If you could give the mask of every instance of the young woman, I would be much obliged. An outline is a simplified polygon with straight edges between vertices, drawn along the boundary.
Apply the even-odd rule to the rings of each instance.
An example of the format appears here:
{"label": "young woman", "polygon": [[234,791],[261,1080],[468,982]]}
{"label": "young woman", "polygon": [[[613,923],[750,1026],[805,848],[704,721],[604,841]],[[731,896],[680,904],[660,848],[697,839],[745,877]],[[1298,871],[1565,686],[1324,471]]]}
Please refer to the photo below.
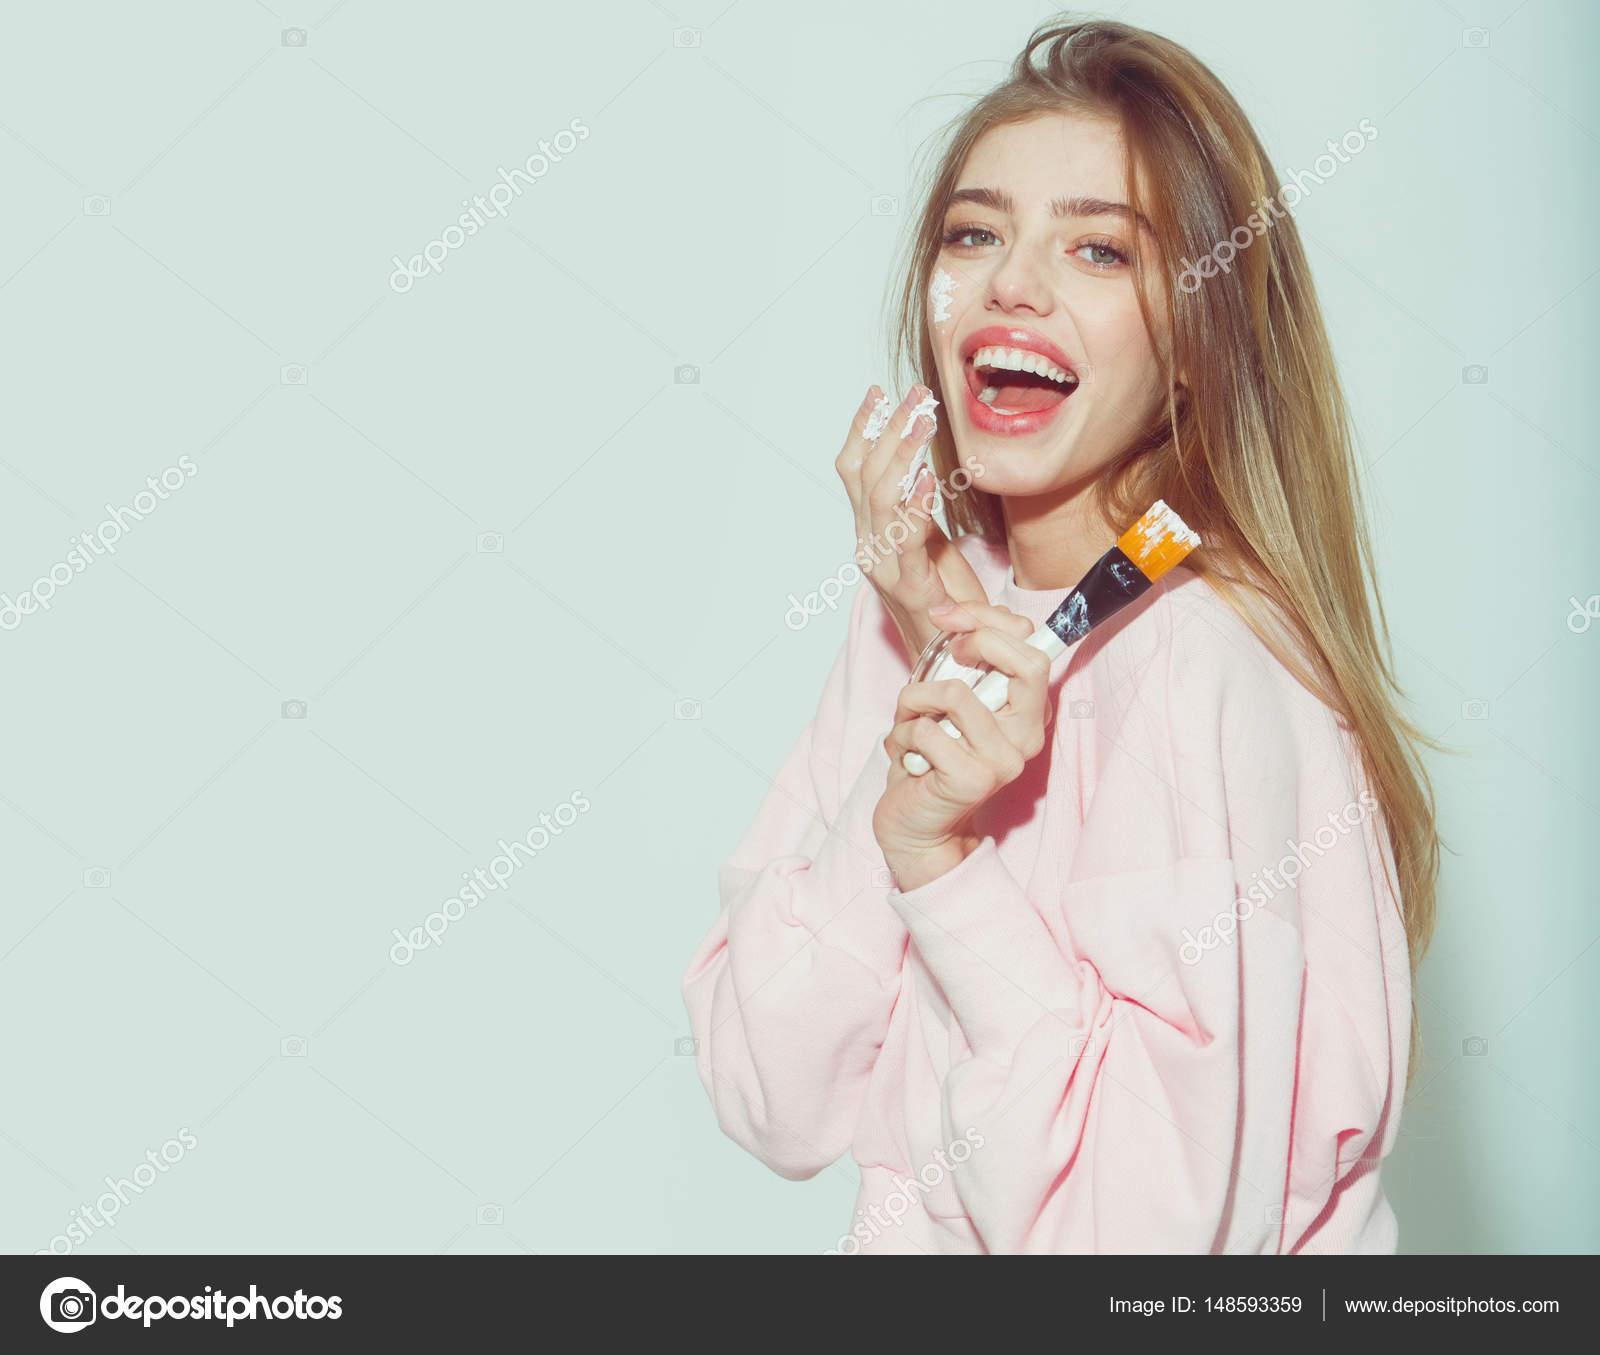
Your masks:
{"label": "young woman", "polygon": [[[1366,588],[1372,567],[1340,389],[1300,243],[1263,150],[1234,99],[1191,53],[1149,32],[1098,21],[1040,28],[1003,82],[959,121],[933,177],[900,301],[900,353],[913,352],[920,379],[883,431],[869,390],[839,457],[868,574],[818,709],[720,876],[721,913],[683,978],[701,1075],[725,1131],[782,1175],[803,1180],[852,1148],[862,1182],[839,1252],[1393,1252],[1398,1231],[1378,1171],[1395,1140],[1412,1048],[1411,974],[1431,932],[1438,845],[1418,732],[1399,715]],[[1159,498],[1200,535],[1200,549],[1052,666],[1024,641],[1095,560]],[[1010,675],[1008,702],[991,714],[962,681],[907,682],[919,652],[941,631],[960,632],[954,657]],[[924,471],[898,531],[894,510],[913,459],[930,442],[937,487]],[[902,433],[929,392],[945,415]],[[927,518],[942,493],[953,541]],[[914,749],[933,769],[913,777],[901,762]]]}

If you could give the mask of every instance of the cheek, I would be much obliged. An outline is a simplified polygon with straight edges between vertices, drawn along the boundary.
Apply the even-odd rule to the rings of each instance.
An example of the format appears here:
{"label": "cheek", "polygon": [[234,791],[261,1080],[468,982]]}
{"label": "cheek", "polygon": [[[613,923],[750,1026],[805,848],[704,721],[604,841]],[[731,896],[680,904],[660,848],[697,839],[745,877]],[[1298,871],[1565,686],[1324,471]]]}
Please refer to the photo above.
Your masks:
{"label": "cheek", "polygon": [[973,307],[979,304],[988,284],[988,270],[979,262],[957,259],[943,253],[937,260],[924,298],[928,323],[935,332],[942,334],[950,332]]}
{"label": "cheek", "polygon": [[1100,375],[1125,389],[1144,385],[1159,379],[1159,363],[1148,332],[1136,305],[1118,305],[1090,315],[1080,315],[1080,325],[1089,359]]}

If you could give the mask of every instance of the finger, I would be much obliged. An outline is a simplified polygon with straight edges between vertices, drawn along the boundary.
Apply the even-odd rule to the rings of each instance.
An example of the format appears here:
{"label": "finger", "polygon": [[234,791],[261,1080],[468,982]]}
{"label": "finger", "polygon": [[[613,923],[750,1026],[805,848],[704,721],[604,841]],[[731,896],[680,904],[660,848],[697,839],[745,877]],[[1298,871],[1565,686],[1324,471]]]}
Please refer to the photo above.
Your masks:
{"label": "finger", "polygon": [[1004,700],[994,713],[998,724],[1008,740],[1030,758],[1042,748],[1051,664],[1049,657],[1037,649],[993,628],[985,628],[963,635],[952,645],[957,661],[973,666],[983,664],[1006,677]]}
{"label": "finger", "polygon": [[870,461],[862,473],[866,496],[865,508],[866,534],[880,553],[898,556],[897,569],[905,575],[912,590],[906,598],[921,606],[944,595],[944,587],[926,547],[931,538],[944,536],[934,530],[931,508],[904,504],[897,479],[900,465],[914,458],[932,435],[931,421],[918,418],[913,437],[902,445],[900,453],[880,472],[875,472]]}
{"label": "finger", "polygon": [[904,499],[904,503],[911,508],[913,516],[925,516],[931,521],[931,512],[937,497],[935,492],[936,479],[930,462],[924,461],[917,469],[911,485]]}
{"label": "finger", "polygon": [[936,565],[927,548],[930,540],[943,537],[943,532],[936,530],[930,500],[936,495],[932,471],[924,468],[919,474],[916,492],[902,503],[896,493],[896,504],[885,512],[874,505],[868,508],[874,522],[875,535],[884,550],[893,551],[900,559],[900,571],[910,580],[915,591],[908,596],[920,598],[922,606],[947,595]]}
{"label": "finger", "polygon": [[[1024,760],[1014,741],[1008,737],[996,715],[986,707],[967,684],[957,679],[908,684],[902,691],[897,708],[897,720],[911,720],[922,714],[947,717],[961,733],[961,738],[985,765],[1004,775],[1007,782],[1019,774]],[[951,738],[948,732],[941,729],[946,738]]]}
{"label": "finger", "polygon": [[946,612],[930,607],[930,617],[944,629],[950,631],[974,631],[986,625],[1025,641],[1036,628],[1031,621],[1003,606],[984,601],[961,599],[953,601],[953,610]]}
{"label": "finger", "polygon": [[989,603],[988,594],[972,566],[955,542],[942,532],[929,534],[926,551],[940,574],[940,591],[948,602],[963,603],[970,600],[982,603]]}
{"label": "finger", "polygon": [[952,644],[958,660],[968,666],[983,664],[1006,675],[1014,686],[1020,684],[1042,694],[1051,669],[1051,659],[1041,651],[1013,634],[1008,634],[993,626],[984,626],[960,635]]}
{"label": "finger", "polygon": [[869,455],[862,469],[862,481],[875,522],[886,521],[905,500],[905,482],[914,461],[931,459],[931,449],[925,459],[922,454],[928,448],[937,426],[936,420],[930,415],[919,415],[913,422],[910,432],[889,446],[892,433],[885,433],[878,450]]}
{"label": "finger", "polygon": [[846,485],[853,505],[859,509],[864,500],[861,472],[866,455],[873,444],[867,437],[874,420],[874,411],[888,399],[876,384],[871,385],[854,415],[845,441],[835,461],[835,468]]}
{"label": "finger", "polygon": [[934,501],[927,495],[933,464],[933,456],[931,440],[923,443],[911,458],[904,473],[897,482],[898,493],[897,502],[903,506],[915,502],[931,511]]}
{"label": "finger", "polygon": [[[885,468],[904,450],[908,440],[916,438],[921,418],[926,417],[937,427],[937,420],[931,415],[919,416],[917,421],[913,422],[912,415],[931,393],[925,385],[917,384],[912,386],[899,406],[890,417],[887,427],[869,448],[863,462],[863,481],[869,493],[885,473]],[[906,456],[897,474],[903,476],[915,451],[914,447]]]}
{"label": "finger", "polygon": [[963,739],[954,739],[939,726],[934,717],[925,715],[896,725],[884,743],[890,758],[891,774],[910,775],[904,768],[903,759],[908,752],[919,752],[929,763],[939,789],[959,803],[978,803],[990,790],[991,774]]}

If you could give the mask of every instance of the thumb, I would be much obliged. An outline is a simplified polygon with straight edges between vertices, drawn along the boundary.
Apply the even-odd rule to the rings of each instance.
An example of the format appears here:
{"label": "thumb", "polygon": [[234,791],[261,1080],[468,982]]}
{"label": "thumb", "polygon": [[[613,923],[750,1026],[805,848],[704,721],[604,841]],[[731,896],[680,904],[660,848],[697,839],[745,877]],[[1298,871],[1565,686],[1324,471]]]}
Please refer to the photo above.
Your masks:
{"label": "thumb", "polygon": [[971,563],[952,540],[940,534],[937,540],[930,542],[929,553],[938,572],[945,600],[960,602],[989,603],[989,597]]}
{"label": "thumb", "polygon": [[962,606],[961,602],[946,595],[944,599],[928,608],[928,614],[931,621],[942,630],[948,632],[963,631],[975,629],[978,623],[972,613]]}

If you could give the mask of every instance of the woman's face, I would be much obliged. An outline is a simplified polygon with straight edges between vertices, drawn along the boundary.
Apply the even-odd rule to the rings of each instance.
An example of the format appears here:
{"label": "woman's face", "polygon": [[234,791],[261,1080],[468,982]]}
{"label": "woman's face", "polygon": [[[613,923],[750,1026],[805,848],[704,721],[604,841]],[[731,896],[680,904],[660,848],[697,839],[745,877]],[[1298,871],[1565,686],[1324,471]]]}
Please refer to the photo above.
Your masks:
{"label": "woman's face", "polygon": [[[992,129],[973,146],[945,216],[942,244],[928,298],[928,325],[950,425],[962,462],[972,455],[983,466],[982,489],[1006,497],[1045,494],[1091,477],[1148,425],[1167,394],[1155,345],[1141,318],[1130,263],[1135,225],[1124,206],[1125,162],[1119,127],[1107,119],[1062,112]],[[1144,227],[1147,272],[1156,243]],[[1164,296],[1152,296],[1157,315],[1164,314]]]}

